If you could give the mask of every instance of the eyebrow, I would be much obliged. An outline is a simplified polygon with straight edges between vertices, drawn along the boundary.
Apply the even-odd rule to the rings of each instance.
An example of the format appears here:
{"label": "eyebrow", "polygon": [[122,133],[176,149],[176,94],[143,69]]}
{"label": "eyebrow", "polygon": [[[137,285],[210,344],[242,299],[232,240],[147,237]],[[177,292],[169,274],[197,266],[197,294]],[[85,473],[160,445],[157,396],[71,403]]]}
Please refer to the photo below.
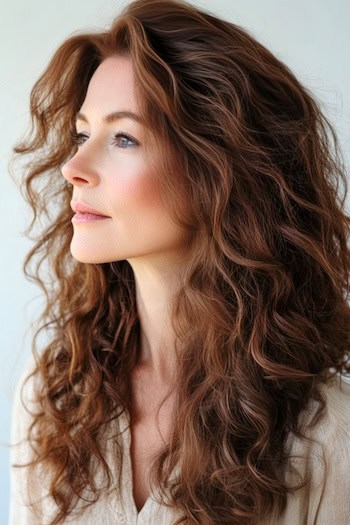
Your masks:
{"label": "eyebrow", "polygon": [[[123,118],[127,118],[132,119],[142,124],[145,124],[144,120],[138,115],[130,111],[125,110],[123,111],[116,111],[106,115],[103,117],[103,121],[108,124],[116,121]],[[76,116],[76,121],[80,120],[85,122],[88,123],[88,119],[87,118],[83,113],[79,112],[78,112]]]}

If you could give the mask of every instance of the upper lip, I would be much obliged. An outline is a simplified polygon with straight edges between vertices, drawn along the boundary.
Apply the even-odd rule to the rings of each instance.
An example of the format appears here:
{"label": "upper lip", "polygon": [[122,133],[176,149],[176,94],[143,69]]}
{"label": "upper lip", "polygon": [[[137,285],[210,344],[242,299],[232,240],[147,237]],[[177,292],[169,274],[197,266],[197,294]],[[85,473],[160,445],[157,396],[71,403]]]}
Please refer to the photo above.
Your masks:
{"label": "upper lip", "polygon": [[73,211],[83,213],[88,213],[101,216],[108,217],[110,216],[108,216],[95,209],[90,207],[84,203],[81,202],[71,201],[71,207]]}

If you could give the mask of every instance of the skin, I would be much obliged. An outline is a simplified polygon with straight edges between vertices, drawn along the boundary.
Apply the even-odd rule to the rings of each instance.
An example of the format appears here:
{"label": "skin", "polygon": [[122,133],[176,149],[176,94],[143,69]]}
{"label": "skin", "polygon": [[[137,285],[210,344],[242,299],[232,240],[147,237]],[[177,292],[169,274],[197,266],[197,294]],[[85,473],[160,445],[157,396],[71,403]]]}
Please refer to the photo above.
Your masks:
{"label": "skin", "polygon": [[[127,259],[133,270],[136,284],[136,297],[141,330],[141,349],[140,360],[137,366],[137,374],[146,379],[148,384],[157,385],[160,390],[171,383],[174,371],[172,352],[175,337],[171,327],[169,309],[173,295],[177,290],[186,260],[187,246],[187,235],[171,218],[162,200],[162,196],[148,166],[143,144],[148,131],[146,126],[129,118],[123,118],[111,123],[104,123],[103,116],[116,111],[127,110],[138,114],[133,66],[130,57],[113,56],[101,63],[90,80],[85,99],[79,111],[87,117],[88,122],[77,120],[76,132],[84,134],[76,153],[62,168],[62,174],[73,187],[72,201],[81,201],[111,218],[107,220],[73,224],[73,235],[70,248],[74,258],[84,263],[103,263]],[[124,137],[113,138],[118,131],[130,136],[133,142]]]}

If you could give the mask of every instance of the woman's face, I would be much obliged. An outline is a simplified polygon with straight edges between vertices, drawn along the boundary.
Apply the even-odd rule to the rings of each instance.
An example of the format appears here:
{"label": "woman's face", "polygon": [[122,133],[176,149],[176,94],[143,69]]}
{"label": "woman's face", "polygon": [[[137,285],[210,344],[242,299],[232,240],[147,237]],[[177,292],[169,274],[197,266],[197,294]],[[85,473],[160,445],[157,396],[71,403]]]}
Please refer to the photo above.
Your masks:
{"label": "woman's face", "polygon": [[79,113],[84,116],[77,119],[76,127],[79,146],[77,152],[62,168],[62,175],[73,185],[72,206],[81,202],[110,218],[85,222],[75,222],[73,217],[73,236],[70,249],[73,257],[82,262],[91,263],[99,263],[138,258],[146,259],[157,254],[168,254],[172,260],[185,245],[186,233],[174,223],[162,201],[158,186],[147,164],[144,143],[150,130],[140,122],[126,117],[106,121],[105,117],[112,113],[124,111],[139,113],[135,96],[134,77],[131,59],[117,56],[109,58],[102,62],[93,75],[89,84],[86,96]]}

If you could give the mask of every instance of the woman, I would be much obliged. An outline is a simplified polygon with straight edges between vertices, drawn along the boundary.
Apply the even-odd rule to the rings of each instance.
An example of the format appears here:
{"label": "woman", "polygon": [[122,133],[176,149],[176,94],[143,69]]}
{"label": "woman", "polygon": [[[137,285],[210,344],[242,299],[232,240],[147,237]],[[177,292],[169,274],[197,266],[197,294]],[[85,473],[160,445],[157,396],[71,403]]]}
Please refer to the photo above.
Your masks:
{"label": "woman", "polygon": [[[13,149],[18,155],[33,154],[24,171],[25,196],[34,211],[34,217],[48,217],[23,265],[27,275],[34,256],[40,257],[32,277],[46,293],[47,304],[33,342],[34,354],[17,387],[13,414],[10,525],[34,523],[115,524],[332,524],[343,525],[350,522],[350,386],[343,378],[349,372],[350,312],[348,303],[350,258],[347,243],[350,220],[336,191],[341,180],[347,189],[336,134],[310,93],[274,55],[241,28],[182,1],[138,0],[129,4],[106,32],[71,35],[58,49],[31,92],[32,136]],[[53,330],[45,348],[38,352],[36,338],[43,329]],[[51,282],[40,275],[40,264],[47,259]],[[334,153],[326,130],[330,129],[336,147]]]}

